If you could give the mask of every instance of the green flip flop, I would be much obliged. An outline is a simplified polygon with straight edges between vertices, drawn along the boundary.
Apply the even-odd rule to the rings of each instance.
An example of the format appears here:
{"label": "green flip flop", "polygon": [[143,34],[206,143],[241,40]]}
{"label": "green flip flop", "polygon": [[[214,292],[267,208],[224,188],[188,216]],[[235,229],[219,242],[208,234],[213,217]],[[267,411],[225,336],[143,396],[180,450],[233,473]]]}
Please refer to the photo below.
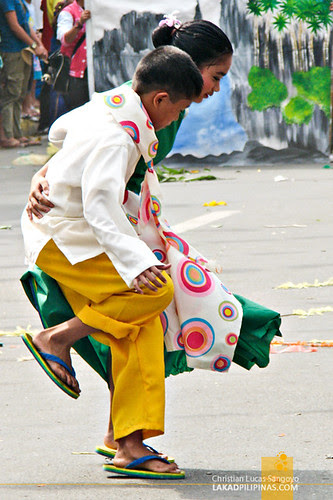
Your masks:
{"label": "green flip flop", "polygon": [[62,360],[56,356],[46,353],[39,351],[34,344],[31,335],[26,333],[21,336],[23,341],[33,356],[44,371],[55,384],[63,391],[71,397],[75,399],[79,398],[79,393],[75,391],[58,377],[52,370],[50,366],[48,365],[47,360],[54,361],[63,366],[73,377],[77,377],[76,376],[74,369],[70,367]]}
{"label": "green flip flop", "polygon": [[105,471],[112,472],[119,474],[125,475],[129,477],[135,477],[147,479],[183,479],[185,476],[185,472],[181,471],[177,473],[157,472],[141,469],[138,467],[147,461],[153,459],[161,461],[168,464],[171,462],[159,456],[153,455],[147,455],[149,456],[144,456],[132,462],[125,467],[124,468],[118,467],[112,464],[104,464],[103,467]]}

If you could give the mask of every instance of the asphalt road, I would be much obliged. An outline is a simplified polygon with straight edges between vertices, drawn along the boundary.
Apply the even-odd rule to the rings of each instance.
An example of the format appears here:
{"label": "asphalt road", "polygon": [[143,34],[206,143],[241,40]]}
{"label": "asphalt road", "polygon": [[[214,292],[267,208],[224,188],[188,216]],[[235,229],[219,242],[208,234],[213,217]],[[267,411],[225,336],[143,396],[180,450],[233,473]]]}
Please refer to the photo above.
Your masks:
{"label": "asphalt road", "polygon": [[[0,310],[1,352],[0,499],[100,499],[110,497],[125,499],[260,499],[261,457],[276,457],[282,450],[293,460],[295,483],[294,499],[331,499],[333,495],[333,400],[332,381],[333,375],[332,348],[322,347],[312,352],[287,352],[271,355],[271,362],[266,369],[254,368],[248,372],[234,364],[227,375],[199,370],[167,379],[166,434],[150,441],[152,445],[175,457],[179,465],[186,470],[186,479],[178,482],[127,479],[109,476],[102,468],[103,458],[94,453],[95,446],[101,444],[107,423],[108,393],[103,381],[76,355],[73,361],[83,393],[77,402],[68,398],[49,381],[29,355],[21,340],[13,334],[19,328],[40,329],[39,320],[20,287],[19,278],[25,269],[19,219],[25,203],[31,176],[38,166],[12,166],[12,160],[25,152],[0,150]],[[287,282],[315,284],[315,280],[323,284],[333,277],[333,169],[319,164],[301,166],[213,167],[210,173],[219,177],[213,181],[165,183],[163,189],[170,224],[179,227],[188,241],[222,266],[221,280],[233,291],[280,312],[283,316],[282,330],[285,341],[333,340],[333,311],[301,318],[292,312],[299,309],[316,312],[333,306],[333,286],[280,289],[275,288]],[[225,201],[228,205],[204,207],[204,202]],[[30,149],[37,154],[45,153],[44,146]],[[203,226],[196,217],[207,216]],[[202,163],[200,170],[210,166]]]}

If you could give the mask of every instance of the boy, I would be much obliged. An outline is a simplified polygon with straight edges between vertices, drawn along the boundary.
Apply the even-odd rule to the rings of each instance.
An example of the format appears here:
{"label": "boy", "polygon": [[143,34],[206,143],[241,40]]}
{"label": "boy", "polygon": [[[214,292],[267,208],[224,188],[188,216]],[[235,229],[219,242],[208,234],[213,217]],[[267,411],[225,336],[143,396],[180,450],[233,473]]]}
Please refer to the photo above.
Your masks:
{"label": "boy", "polygon": [[73,397],[79,397],[79,386],[71,366],[70,347],[83,336],[80,329],[83,323],[91,327],[91,333],[99,341],[110,345],[112,354],[112,372],[114,384],[113,409],[114,434],[119,446],[113,462],[115,472],[126,469],[128,476],[134,468],[145,469],[144,477],[177,478],[185,476],[176,466],[157,455],[151,455],[142,443],[143,439],[164,433],[164,384],[163,333],[159,316],[172,300],[173,287],[171,280],[165,272],[170,266],[161,264],[145,243],[139,239],[122,208],[126,185],[141,155],[149,166],[156,153],[158,144],[155,132],[177,119],[179,115],[201,92],[203,81],[199,70],[188,55],[175,47],[165,46],[154,50],[142,59],[135,72],[131,89],[126,85],[101,94],[95,94],[90,102],[57,120],[50,131],[50,140],[63,148],[49,161],[48,176],[50,187],[50,199],[56,207],[42,219],[29,220],[25,212],[22,218],[22,227],[28,260],[56,279],[76,315],[77,329],[68,334],[65,323],[41,332],[32,339],[27,334],[22,338],[43,369],[61,389]]}

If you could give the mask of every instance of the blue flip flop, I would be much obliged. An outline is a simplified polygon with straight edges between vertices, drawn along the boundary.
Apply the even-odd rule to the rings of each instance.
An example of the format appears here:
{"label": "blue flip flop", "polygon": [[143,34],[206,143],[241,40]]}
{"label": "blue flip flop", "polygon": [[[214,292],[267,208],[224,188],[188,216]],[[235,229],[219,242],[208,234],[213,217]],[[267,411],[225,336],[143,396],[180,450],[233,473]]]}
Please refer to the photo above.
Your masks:
{"label": "blue flip flop", "polygon": [[115,473],[125,475],[129,477],[138,477],[148,479],[183,479],[185,476],[185,472],[181,471],[178,473],[156,472],[151,471],[138,468],[141,465],[149,460],[155,459],[163,462],[169,464],[169,461],[159,456],[153,455],[147,455],[135,460],[123,468],[117,467],[111,463],[112,464],[104,464],[103,467],[106,471]]}
{"label": "blue flip flop", "polygon": [[52,370],[48,364],[47,360],[56,362],[62,366],[74,377],[76,376],[74,369],[70,367],[62,360],[56,356],[46,353],[39,351],[33,343],[31,335],[26,333],[21,336],[23,341],[33,356],[39,364],[44,371],[57,386],[72,398],[77,399],[80,394],[75,391],[58,377]]}
{"label": "blue flip flop", "polygon": [[[101,455],[107,458],[112,458],[116,455],[117,449],[113,448],[111,448],[105,445],[101,445],[96,447],[95,450],[96,453]],[[149,445],[148,445],[144,443],[143,444],[150,452],[155,454],[158,455],[162,455],[162,453],[161,453]],[[166,457],[166,458],[170,463],[174,463],[175,461],[176,460],[172,457]]]}

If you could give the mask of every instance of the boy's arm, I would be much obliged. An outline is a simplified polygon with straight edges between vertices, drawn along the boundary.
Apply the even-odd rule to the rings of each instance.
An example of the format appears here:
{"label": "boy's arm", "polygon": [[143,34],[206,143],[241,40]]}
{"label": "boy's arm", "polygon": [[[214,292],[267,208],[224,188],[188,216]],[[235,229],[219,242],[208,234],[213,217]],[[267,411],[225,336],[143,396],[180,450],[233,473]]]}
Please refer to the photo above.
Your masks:
{"label": "boy's arm", "polygon": [[129,146],[110,146],[109,140],[100,139],[99,147],[94,148],[86,159],[82,179],[82,199],[85,218],[91,227],[97,240],[111,260],[118,272],[129,287],[133,286],[135,278],[152,266],[160,266],[160,262],[146,244],[140,240],[128,219],[122,207],[126,181],[130,174],[128,165],[133,165],[137,156],[136,146],[129,137]]}

